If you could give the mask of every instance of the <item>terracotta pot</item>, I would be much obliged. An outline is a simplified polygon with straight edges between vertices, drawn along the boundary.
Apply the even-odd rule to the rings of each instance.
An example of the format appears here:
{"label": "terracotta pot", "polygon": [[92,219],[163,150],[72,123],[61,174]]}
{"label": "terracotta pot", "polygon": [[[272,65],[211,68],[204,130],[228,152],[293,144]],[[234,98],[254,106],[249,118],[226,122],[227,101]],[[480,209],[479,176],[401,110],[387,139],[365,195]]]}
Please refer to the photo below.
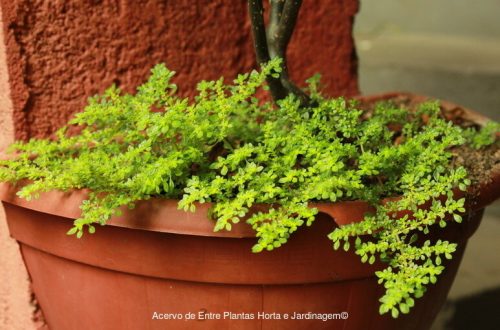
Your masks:
{"label": "terracotta pot", "polygon": [[[43,194],[40,199],[29,202],[17,198],[13,187],[6,185],[1,186],[1,194],[11,235],[19,242],[25,263],[32,280],[33,288],[49,327],[54,330],[61,329],[428,329],[445,300],[456,273],[468,239],[479,226],[484,206],[499,196],[500,177],[497,173],[489,185],[483,186],[478,201],[470,209],[462,224],[450,223],[445,229],[435,228],[430,235],[430,239],[445,238],[460,245],[435,285],[430,285],[425,296],[417,301],[411,313],[395,319],[378,313],[379,299],[384,289],[376,283],[374,271],[384,266],[363,264],[353,252],[335,251],[326,236],[338,225],[361,220],[371,206],[361,201],[312,204],[321,210],[313,226],[297,231],[286,245],[274,251],[252,254],[251,247],[255,242],[253,229],[241,222],[230,232],[213,232],[213,222],[206,217],[208,205],[199,205],[195,214],[177,210],[177,201],[158,199],[140,202],[135,209],[111,220],[107,226],[98,228],[95,234],[78,239],[65,235],[73,220],[80,215],[79,204],[85,197],[85,191],[69,193],[54,192]],[[294,312],[309,317],[310,313],[327,313],[336,318],[324,321],[316,319],[295,320]]]}

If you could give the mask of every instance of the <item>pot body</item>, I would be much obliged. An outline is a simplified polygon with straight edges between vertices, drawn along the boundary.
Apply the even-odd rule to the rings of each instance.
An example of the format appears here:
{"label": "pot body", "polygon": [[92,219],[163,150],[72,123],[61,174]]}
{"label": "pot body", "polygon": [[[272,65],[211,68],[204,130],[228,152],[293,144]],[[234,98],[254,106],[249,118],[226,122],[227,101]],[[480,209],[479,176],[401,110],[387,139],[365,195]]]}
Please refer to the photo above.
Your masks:
{"label": "pot body", "polygon": [[81,240],[64,234],[71,226],[70,218],[3,201],[11,234],[19,243],[26,266],[31,277],[34,291],[50,329],[298,329],[428,329],[445,300],[456,273],[468,239],[477,227],[482,216],[482,210],[469,213],[462,225],[451,223],[444,229],[437,229],[432,235],[459,243],[458,249],[435,285],[430,285],[424,298],[418,299],[410,315],[403,315],[396,319],[378,313],[378,300],[383,292],[374,275],[374,271],[384,265],[364,265],[353,252],[333,251],[331,242],[326,237],[337,225],[327,213],[320,213],[312,226],[296,232],[287,244],[271,252],[251,253],[251,247],[256,241],[251,237],[221,237],[162,232],[109,225],[98,229],[94,235],[86,234]]}

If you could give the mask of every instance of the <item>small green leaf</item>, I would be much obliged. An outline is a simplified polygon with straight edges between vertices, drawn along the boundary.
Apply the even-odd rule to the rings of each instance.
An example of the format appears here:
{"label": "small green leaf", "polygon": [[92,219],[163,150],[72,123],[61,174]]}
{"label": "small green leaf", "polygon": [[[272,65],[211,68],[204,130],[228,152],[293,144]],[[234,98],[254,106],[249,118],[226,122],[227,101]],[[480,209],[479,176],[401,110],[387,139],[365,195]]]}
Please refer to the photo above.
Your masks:
{"label": "small green leaf", "polygon": [[415,298],[421,298],[423,296],[424,292],[422,289],[417,289],[414,294]]}
{"label": "small green leaf", "polygon": [[438,256],[436,256],[435,263],[437,265],[441,265],[442,261],[440,257]]}
{"label": "small green leaf", "polygon": [[258,253],[262,251],[263,250],[263,246],[259,244],[257,244],[252,247],[252,252],[254,253]]}
{"label": "small green leaf", "polygon": [[417,241],[418,239],[418,235],[415,233],[410,237],[409,244],[411,244]]}
{"label": "small green leaf", "polygon": [[359,247],[360,246],[362,242],[359,236],[357,237],[356,238],[355,243],[355,247]]}
{"label": "small green leaf", "polygon": [[372,255],[369,259],[369,264],[373,264],[376,260],[376,259],[374,255]]}
{"label": "small green leaf", "polygon": [[76,227],[72,227],[66,234],[68,235],[72,235],[75,234],[78,230],[79,229],[75,226]]}
{"label": "small green leaf", "polygon": [[404,314],[408,314],[410,309],[409,306],[408,306],[404,303],[400,303],[399,306],[399,310]]}
{"label": "small green leaf", "polygon": [[383,304],[381,304],[379,308],[379,314],[382,315],[388,312],[389,309],[388,309],[387,305]]}

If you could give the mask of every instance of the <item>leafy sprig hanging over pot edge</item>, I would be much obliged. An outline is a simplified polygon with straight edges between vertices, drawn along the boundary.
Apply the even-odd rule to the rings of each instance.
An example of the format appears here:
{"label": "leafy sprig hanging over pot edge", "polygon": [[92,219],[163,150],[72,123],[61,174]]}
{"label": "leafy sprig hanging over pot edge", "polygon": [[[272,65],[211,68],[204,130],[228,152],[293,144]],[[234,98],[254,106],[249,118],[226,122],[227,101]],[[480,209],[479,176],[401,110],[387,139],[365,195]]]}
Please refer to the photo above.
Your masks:
{"label": "leafy sprig hanging over pot edge", "polygon": [[[139,87],[136,94],[124,94],[116,87],[111,87],[103,95],[91,98],[87,107],[50,139],[33,139],[26,143],[19,142],[12,145],[13,159],[0,161],[0,180],[14,183],[28,179],[29,183],[21,187],[17,195],[29,199],[49,190],[90,189],[89,198],[81,204],[82,214],[68,233],[81,237],[86,229],[93,234],[96,224],[103,225],[125,205],[133,207],[135,202],[155,197],[180,199],[179,208],[194,211],[196,202],[213,204],[210,215],[216,220],[214,230],[228,230],[243,218],[255,229],[258,239],[253,248],[254,252],[279,248],[300,226],[312,224],[318,211],[307,204],[314,201],[365,200],[376,206],[376,212],[366,215],[364,221],[336,228],[329,236],[335,249],[354,249],[363,262],[373,263],[378,258],[388,264],[387,268],[375,274],[387,290],[381,299],[380,313],[390,312],[394,318],[408,311],[443,270],[442,259],[450,259],[457,245],[446,241],[433,242],[417,240],[418,235],[425,236],[432,225],[446,226],[445,218],[462,221],[465,199],[454,199],[453,188],[465,190],[470,183],[465,167],[454,165],[452,148],[466,144],[478,149],[495,143],[495,133],[499,131],[499,124],[492,122],[480,131],[460,128],[442,118],[438,101],[424,103],[415,111],[386,102],[378,104],[369,114],[358,109],[355,101],[325,98],[318,92],[318,79],[311,79],[307,90],[313,106],[304,106],[299,97],[291,94],[274,104],[256,98],[255,94],[269,76],[278,78],[281,67],[280,59],[274,59],[257,71],[239,75],[232,85],[225,85],[222,79],[198,84],[198,94],[193,101],[175,96],[176,86],[170,82],[174,73],[162,65],[155,66],[148,81]],[[270,211],[249,214],[250,207],[257,203],[270,204]],[[79,126],[79,134],[67,134],[68,126]],[[402,197],[382,205],[381,199],[392,196]],[[412,211],[414,219],[399,215],[402,210]],[[429,209],[421,206],[430,202]]]}

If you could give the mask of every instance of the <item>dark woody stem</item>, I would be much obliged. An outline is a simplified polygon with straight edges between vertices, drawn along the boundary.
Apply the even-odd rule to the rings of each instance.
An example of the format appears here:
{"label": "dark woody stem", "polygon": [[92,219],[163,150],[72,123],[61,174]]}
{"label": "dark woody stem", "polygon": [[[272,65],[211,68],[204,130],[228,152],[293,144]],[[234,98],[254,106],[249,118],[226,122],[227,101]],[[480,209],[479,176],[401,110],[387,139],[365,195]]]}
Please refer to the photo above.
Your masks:
{"label": "dark woody stem", "polygon": [[249,0],[248,3],[254,41],[254,46],[256,53],[258,63],[261,65],[276,57],[282,58],[282,71],[279,79],[271,77],[267,79],[272,96],[275,102],[285,97],[291,93],[297,96],[300,100],[303,106],[308,105],[310,101],[309,97],[290,80],[288,72],[286,51],[295,27],[302,0],[271,0],[271,4],[269,20],[269,25],[266,31],[263,15],[264,9],[263,10],[262,0]]}
{"label": "dark woody stem", "polygon": [[[254,41],[254,46],[258,63],[262,65],[270,61],[269,51],[267,41],[265,25],[263,15],[263,11],[262,0],[249,0],[248,3]],[[286,97],[287,93],[282,84],[279,78],[276,78],[269,76],[267,80],[272,97],[276,101]]]}
{"label": "dark woody stem", "polygon": [[302,0],[282,0],[282,1],[276,0],[279,2],[283,2],[281,16],[275,36],[273,43],[275,43],[277,48],[283,51],[286,51],[286,49],[293,33],[296,23],[298,15],[302,2]]}
{"label": "dark woody stem", "polygon": [[[269,22],[267,30],[267,41],[268,45],[271,45],[274,38],[277,36],[280,20],[282,16],[284,4],[285,4],[285,0],[271,0],[270,5]],[[277,56],[276,51],[273,47],[269,47],[269,54],[271,58],[275,57]]]}

